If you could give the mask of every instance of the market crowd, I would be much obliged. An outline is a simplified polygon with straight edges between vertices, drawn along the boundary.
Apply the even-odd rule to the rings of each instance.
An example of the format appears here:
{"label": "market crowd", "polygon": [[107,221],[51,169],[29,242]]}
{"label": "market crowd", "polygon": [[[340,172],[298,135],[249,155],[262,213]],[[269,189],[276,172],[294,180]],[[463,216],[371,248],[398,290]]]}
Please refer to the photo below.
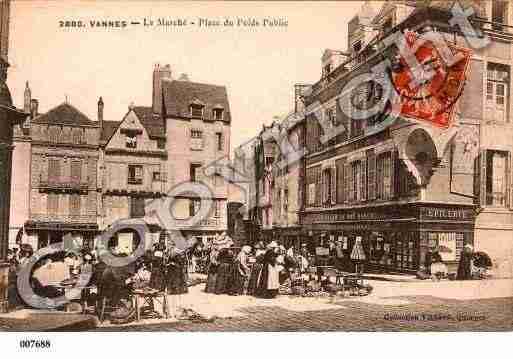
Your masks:
{"label": "market crowd", "polygon": [[[320,266],[328,267],[341,272],[354,272],[357,268],[353,253],[349,255],[343,249],[341,240],[327,242],[327,250],[321,265],[319,256],[312,253],[305,242],[298,247],[286,248],[273,240],[265,244],[262,240],[252,246],[248,245],[237,247],[229,236],[224,233],[209,241],[195,240],[185,249],[177,248],[170,238],[163,236],[140,258],[123,267],[111,267],[102,261],[98,248],[90,249],[87,243],[77,252],[62,252],[41,258],[32,269],[31,286],[37,295],[53,298],[63,294],[67,288],[77,283],[79,274],[86,271],[92,274],[86,289],[83,293],[94,306],[105,297],[111,307],[129,308],[131,295],[135,289],[145,289],[165,293],[170,299],[171,315],[182,307],[182,295],[188,292],[188,286],[204,281],[206,276],[205,292],[214,294],[249,295],[261,298],[275,298],[283,284],[290,286],[299,281],[321,280]],[[8,251],[11,264],[9,294],[10,302],[14,306],[25,305],[17,290],[17,274],[34,252],[28,244]],[[476,267],[488,268],[492,263],[483,252],[474,252],[472,246],[466,245],[461,253],[456,279],[463,280],[476,278]],[[436,247],[426,253],[424,272],[419,277],[439,279],[447,275],[447,267]],[[118,256],[126,256],[113,245],[108,250]],[[191,273],[202,273],[192,277]]]}

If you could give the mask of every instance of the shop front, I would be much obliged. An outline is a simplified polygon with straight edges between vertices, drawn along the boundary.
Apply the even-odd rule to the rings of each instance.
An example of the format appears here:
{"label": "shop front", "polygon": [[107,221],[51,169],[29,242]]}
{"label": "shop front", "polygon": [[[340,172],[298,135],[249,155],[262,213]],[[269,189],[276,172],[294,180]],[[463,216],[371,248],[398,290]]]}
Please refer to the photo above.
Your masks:
{"label": "shop front", "polygon": [[426,254],[429,248],[437,248],[450,273],[456,271],[460,253],[464,245],[468,243],[472,244],[475,214],[473,205],[452,206],[440,204],[407,203],[368,208],[308,211],[303,214],[303,232],[311,252],[313,248],[327,247],[330,241],[340,241],[346,258],[350,258],[355,243],[359,238],[363,245],[366,259],[365,263],[366,269],[390,273],[399,272],[403,273],[414,272],[424,268]]}

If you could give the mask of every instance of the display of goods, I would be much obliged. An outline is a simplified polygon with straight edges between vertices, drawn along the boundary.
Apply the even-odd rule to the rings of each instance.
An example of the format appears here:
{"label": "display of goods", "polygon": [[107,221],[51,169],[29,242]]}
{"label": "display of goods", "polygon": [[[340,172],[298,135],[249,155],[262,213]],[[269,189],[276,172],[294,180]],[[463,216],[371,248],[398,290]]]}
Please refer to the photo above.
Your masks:
{"label": "display of goods", "polygon": [[310,281],[307,285],[307,290],[313,292],[318,292],[321,288],[321,286],[319,282],[314,281]]}
{"label": "display of goods", "polygon": [[305,288],[302,286],[293,286],[291,289],[293,295],[297,295],[302,296],[306,294]]}

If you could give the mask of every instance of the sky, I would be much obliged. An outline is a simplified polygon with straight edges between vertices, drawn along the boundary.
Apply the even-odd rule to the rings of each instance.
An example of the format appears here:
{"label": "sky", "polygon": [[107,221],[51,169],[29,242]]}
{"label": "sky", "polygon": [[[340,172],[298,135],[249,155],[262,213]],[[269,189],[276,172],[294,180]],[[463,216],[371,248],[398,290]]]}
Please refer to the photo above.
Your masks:
{"label": "sky", "polygon": [[[293,107],[293,84],[298,83],[315,83],[320,78],[322,52],[327,48],[343,50],[347,49],[347,22],[358,12],[361,2],[226,2],[206,3],[202,2],[130,1],[12,1],[11,16],[8,84],[16,107],[23,107],[24,82],[29,81],[33,97],[39,100],[39,112],[43,113],[66,100],[93,120],[97,117],[97,100],[101,95],[105,104],[105,120],[120,121],[128,110],[129,105],[151,106],[152,90],[152,73],[155,63],[170,64],[175,78],[186,72],[191,81],[223,85],[227,87],[232,115],[231,149],[257,135],[263,124],[272,123],[273,117],[286,115]],[[185,27],[156,27],[130,26],[120,29],[60,27],[60,21],[80,20],[89,25],[90,20],[121,20],[141,22],[145,19],[185,19],[196,24]],[[221,21],[253,18],[262,23],[263,18],[287,20],[288,27],[198,27],[200,18]]]}

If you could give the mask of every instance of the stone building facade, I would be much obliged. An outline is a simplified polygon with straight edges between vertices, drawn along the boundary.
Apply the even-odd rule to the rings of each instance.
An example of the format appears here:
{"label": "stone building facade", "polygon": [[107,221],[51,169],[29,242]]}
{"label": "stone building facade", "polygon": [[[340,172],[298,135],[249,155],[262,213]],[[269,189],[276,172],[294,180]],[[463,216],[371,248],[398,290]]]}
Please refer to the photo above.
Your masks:
{"label": "stone building facade", "polygon": [[[145,210],[147,202],[165,195],[167,187],[167,164],[166,139],[163,123],[159,114],[154,114],[151,107],[131,106],[121,121],[103,121],[103,102],[101,98],[98,103],[99,122],[102,129],[100,159],[101,192],[102,196],[99,222],[101,230],[105,230],[111,226],[117,221],[129,218],[145,218],[147,214]],[[148,240],[152,241],[157,239],[162,227],[153,222]],[[132,240],[128,239],[129,243],[117,243],[126,250],[131,250]]]}
{"label": "stone building facade", "polygon": [[[178,228],[187,239],[193,238],[207,240],[227,230],[227,208],[229,183],[223,173],[222,161],[229,161],[230,148],[231,114],[226,87],[222,86],[191,82],[184,76],[178,80],[170,80],[166,78],[157,78],[161,85],[154,85],[154,94],[160,86],[162,90],[162,108],[161,112],[168,141],[166,148],[169,158],[167,163],[168,185],[170,190],[185,182],[201,182],[209,188],[211,193],[209,196],[213,204],[212,209],[207,217],[195,225],[185,225]],[[173,197],[173,216],[177,219],[185,219],[194,216],[198,211],[200,204],[200,198],[195,195],[185,194]]]}
{"label": "stone building facade", "polygon": [[28,217],[24,225],[24,241],[36,249],[62,241],[64,235],[70,234],[79,242],[92,242],[98,232],[97,215],[100,195],[97,190],[97,172],[99,153],[99,127],[97,122],[91,120],[72,105],[66,102],[31,120],[29,129],[31,143],[30,147],[30,192]]}
{"label": "stone building facade", "polygon": [[[472,4],[475,15],[471,18],[473,26],[480,28],[490,41],[488,46],[473,50],[464,91],[455,106],[455,124],[448,131],[403,117],[377,131],[367,132],[368,128],[387,119],[387,112],[382,112],[364,121],[353,118],[341,104],[338,97],[345,85],[357,76],[368,72],[386,56],[388,48],[385,44],[393,32],[408,29],[421,33],[433,28],[449,42],[458,46],[469,47],[469,37],[465,38],[457,26],[451,26],[451,9],[455,2],[434,2],[428,7],[409,2],[388,2],[379,6],[373,17],[362,20],[363,11],[349,23],[348,52],[333,52],[333,60],[340,64],[329,68],[324,64],[321,78],[311,89],[305,101],[326,123],[343,124],[347,131],[326,142],[319,141],[324,131],[318,119],[311,115],[306,118],[306,146],[308,154],[305,159],[304,209],[301,214],[305,240],[321,246],[328,239],[340,238],[348,256],[357,239],[362,240],[369,265],[382,270],[403,272],[416,271],[424,266],[427,249],[436,246],[444,248],[443,259],[454,270],[464,243],[470,243],[490,254],[499,275],[511,275],[513,250],[511,163],[512,147],[510,105],[512,41],[511,28],[513,10],[509,2],[463,2],[465,7]],[[371,83],[351,91],[352,101],[379,97],[378,88]],[[324,55],[323,62],[330,61]]]}
{"label": "stone building facade", "polygon": [[[184,238],[207,240],[227,230],[228,181],[222,176],[204,170],[211,166],[219,159],[229,159],[231,114],[225,87],[191,82],[184,75],[178,80],[173,80],[170,66],[157,65],[153,71],[153,102],[151,107],[132,106],[121,121],[103,121],[103,102],[99,103],[99,121],[102,129],[100,159],[100,167],[102,202],[100,216],[100,229],[107,230],[116,220],[130,218],[144,218],[149,227],[148,241],[156,241],[162,235],[167,237],[166,229],[179,230]],[[200,205],[200,198],[192,194],[173,195],[173,189],[183,183],[201,182],[210,188],[213,207],[207,218],[198,223],[170,228],[168,223],[161,223],[162,218],[146,213],[152,200],[171,197],[172,216],[178,220],[188,219],[195,215]],[[119,246],[131,247],[127,242]]]}

